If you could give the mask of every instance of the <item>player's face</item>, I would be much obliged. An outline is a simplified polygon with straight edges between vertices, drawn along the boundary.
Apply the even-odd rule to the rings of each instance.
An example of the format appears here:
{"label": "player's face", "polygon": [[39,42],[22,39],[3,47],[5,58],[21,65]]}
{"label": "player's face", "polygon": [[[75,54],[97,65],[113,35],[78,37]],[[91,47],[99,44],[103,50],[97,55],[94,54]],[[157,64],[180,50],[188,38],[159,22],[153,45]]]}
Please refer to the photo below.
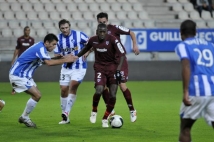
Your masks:
{"label": "player's face", "polygon": [[30,28],[26,28],[24,32],[25,37],[26,36],[29,36],[30,34]]}
{"label": "player's face", "polygon": [[99,24],[102,23],[107,25],[108,24],[108,20],[105,18],[98,18],[98,20],[97,20]]}
{"label": "player's face", "polygon": [[107,29],[103,27],[97,29],[97,34],[100,40],[104,40],[107,33]]}
{"label": "player's face", "polygon": [[68,23],[64,23],[66,24],[61,24],[60,26],[60,30],[64,36],[68,36],[70,33],[70,27]]}
{"label": "player's face", "polygon": [[45,44],[45,46],[49,52],[53,51],[53,50],[56,46],[57,45],[57,41],[55,40],[51,41],[53,42],[46,41]]}

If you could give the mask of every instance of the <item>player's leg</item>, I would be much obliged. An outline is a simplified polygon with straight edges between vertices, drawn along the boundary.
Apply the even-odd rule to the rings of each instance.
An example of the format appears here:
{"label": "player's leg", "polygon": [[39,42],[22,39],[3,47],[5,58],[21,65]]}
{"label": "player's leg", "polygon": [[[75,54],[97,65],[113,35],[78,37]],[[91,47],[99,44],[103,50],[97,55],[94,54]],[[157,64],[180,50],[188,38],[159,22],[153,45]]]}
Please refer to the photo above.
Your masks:
{"label": "player's leg", "polygon": [[102,123],[102,127],[108,127],[108,121],[107,119],[108,117],[111,113],[114,108],[116,101],[116,96],[118,85],[116,84],[110,84],[109,88],[110,94],[109,102],[108,102],[106,110],[103,117]]}
{"label": "player's leg", "polygon": [[41,93],[40,92],[36,87],[36,85],[33,79],[21,78],[17,76],[11,75],[9,76],[10,82],[14,90],[19,93],[21,92],[25,92],[31,95],[31,98],[28,100],[25,108],[24,111],[20,117],[19,120],[20,123],[24,123],[27,127],[36,127],[36,123],[35,125],[30,119],[29,116],[30,114],[36,106],[38,101],[39,101],[41,97]]}
{"label": "player's leg", "polygon": [[94,77],[95,85],[95,90],[96,90],[93,96],[92,105],[92,109],[90,117],[90,121],[91,123],[95,123],[96,122],[97,110],[98,105],[100,100],[101,95],[104,89],[104,87],[106,84],[106,78],[104,74],[100,72],[95,70],[95,79]]}
{"label": "player's leg", "polygon": [[71,122],[67,119],[67,117],[65,116],[69,115],[65,113],[66,105],[67,107],[68,95],[69,90],[70,76],[71,70],[64,68],[61,69],[59,84],[60,84],[60,104],[62,112],[61,114],[62,120],[58,123],[61,124],[67,124]]}
{"label": "player's leg", "polygon": [[120,85],[119,83],[120,89],[121,90],[126,101],[129,109],[130,111],[130,118],[131,122],[135,122],[137,118],[137,112],[134,107],[132,99],[132,96],[130,91],[126,85],[126,84],[128,77],[128,64],[126,61],[123,65],[122,70],[121,68],[122,80]]}
{"label": "player's leg", "polygon": [[62,115],[62,116],[66,123],[67,121],[68,123],[70,122],[69,117],[70,112],[76,100],[77,94],[77,92],[78,88],[82,81],[86,73],[86,69],[73,69],[69,75],[70,76],[69,91],[67,95],[67,103],[63,114]]}
{"label": "player's leg", "polygon": [[[106,105],[106,108],[109,100],[110,95],[109,90],[107,86],[105,86],[104,91],[102,93],[102,97]],[[109,117],[115,115],[115,113],[114,109],[113,109],[110,115],[109,116]]]}
{"label": "player's leg", "polygon": [[191,142],[191,129],[196,120],[181,118],[180,121],[180,128],[179,141],[182,142]]}

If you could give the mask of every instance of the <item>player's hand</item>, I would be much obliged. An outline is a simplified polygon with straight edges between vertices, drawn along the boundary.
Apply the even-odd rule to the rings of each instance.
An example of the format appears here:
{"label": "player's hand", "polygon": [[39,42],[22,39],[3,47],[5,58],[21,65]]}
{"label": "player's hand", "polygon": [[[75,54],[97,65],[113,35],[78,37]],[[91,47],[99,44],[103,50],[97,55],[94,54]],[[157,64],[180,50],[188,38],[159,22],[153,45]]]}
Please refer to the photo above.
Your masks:
{"label": "player's hand", "polygon": [[83,61],[86,61],[87,58],[90,53],[89,51],[85,53],[82,57],[83,57]]}
{"label": "player's hand", "polygon": [[51,58],[52,60],[59,59],[63,58],[63,56],[59,55],[61,56],[56,56]]}
{"label": "player's hand", "polygon": [[64,55],[65,62],[75,62],[78,58],[78,56],[74,56],[74,55],[69,54],[65,56]]}
{"label": "player's hand", "polygon": [[189,99],[189,96],[187,92],[185,94],[184,92],[183,101],[184,105],[187,106],[191,106],[192,105]]}
{"label": "player's hand", "polygon": [[120,70],[117,70],[115,74],[116,79],[119,85],[121,82],[122,76]]}
{"label": "player's hand", "polygon": [[134,55],[139,55],[140,52],[137,46],[138,45],[134,45],[133,48],[133,52],[136,54]]}

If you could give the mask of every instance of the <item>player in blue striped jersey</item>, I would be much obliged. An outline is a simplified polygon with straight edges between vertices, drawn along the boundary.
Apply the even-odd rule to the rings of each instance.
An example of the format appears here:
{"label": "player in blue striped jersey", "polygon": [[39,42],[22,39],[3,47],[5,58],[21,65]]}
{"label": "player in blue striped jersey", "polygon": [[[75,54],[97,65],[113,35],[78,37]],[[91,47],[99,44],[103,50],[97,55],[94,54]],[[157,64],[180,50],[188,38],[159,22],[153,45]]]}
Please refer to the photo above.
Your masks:
{"label": "player in blue striped jersey", "polygon": [[[60,97],[62,113],[62,121],[59,122],[59,124],[66,124],[70,123],[69,116],[69,114],[74,103],[76,99],[76,95],[78,87],[82,81],[86,73],[87,66],[87,62],[85,61],[84,57],[80,57],[76,62],[72,63],[64,63],[62,66],[60,76],[60,81],[61,97]],[[58,42],[56,47],[54,50],[55,56],[71,54],[76,55],[83,49],[84,45],[88,40],[88,36],[82,32],[70,29],[70,22],[64,19],[62,19],[59,23],[59,28],[61,32],[58,36],[59,41]]]}
{"label": "player in blue striped jersey", "polygon": [[191,142],[191,129],[195,121],[200,117],[203,117],[214,129],[214,47],[213,43],[208,42],[202,39],[195,38],[196,32],[196,23],[190,20],[186,20],[181,23],[180,29],[181,37],[183,41],[175,47],[175,51],[179,57],[181,61],[182,69],[183,95],[183,101],[180,110],[180,118],[181,120],[180,125],[180,129],[179,142]]}
{"label": "player in blue striped jersey", "polygon": [[20,123],[24,123],[27,127],[36,127],[36,124],[35,124],[30,120],[29,115],[32,112],[36,105],[39,101],[41,97],[41,93],[40,92],[37,88],[35,83],[32,77],[34,72],[37,68],[43,64],[46,64],[50,66],[55,65],[61,64],[65,62],[72,62],[74,61],[79,57],[70,55],[65,56],[60,59],[56,60],[51,60],[50,56],[49,56],[47,51],[51,52],[56,46],[58,39],[56,35],[52,34],[45,35],[44,42],[39,42],[33,45],[29,48],[20,56],[19,57],[12,66],[9,72],[9,76],[10,82],[14,90],[19,93],[21,92],[25,92],[31,95],[31,97],[28,101],[25,109],[22,115],[20,116],[19,121]]}

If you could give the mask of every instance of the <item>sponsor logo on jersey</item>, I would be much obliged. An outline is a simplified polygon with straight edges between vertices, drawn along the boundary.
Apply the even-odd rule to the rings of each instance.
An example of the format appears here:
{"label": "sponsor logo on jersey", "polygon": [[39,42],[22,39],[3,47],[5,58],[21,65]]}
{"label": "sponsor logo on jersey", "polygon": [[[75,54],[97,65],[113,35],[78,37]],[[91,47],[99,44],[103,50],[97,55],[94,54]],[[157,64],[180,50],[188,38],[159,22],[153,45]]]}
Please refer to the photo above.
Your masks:
{"label": "sponsor logo on jersey", "polygon": [[93,42],[94,44],[98,44],[98,42]]}
{"label": "sponsor logo on jersey", "polygon": [[97,48],[95,49],[99,52],[107,52],[107,49],[103,48],[104,49]]}
{"label": "sponsor logo on jersey", "polygon": [[106,45],[110,44],[109,43],[109,41],[106,41]]}
{"label": "sponsor logo on jersey", "polygon": [[30,46],[30,43],[22,43],[23,46]]}

